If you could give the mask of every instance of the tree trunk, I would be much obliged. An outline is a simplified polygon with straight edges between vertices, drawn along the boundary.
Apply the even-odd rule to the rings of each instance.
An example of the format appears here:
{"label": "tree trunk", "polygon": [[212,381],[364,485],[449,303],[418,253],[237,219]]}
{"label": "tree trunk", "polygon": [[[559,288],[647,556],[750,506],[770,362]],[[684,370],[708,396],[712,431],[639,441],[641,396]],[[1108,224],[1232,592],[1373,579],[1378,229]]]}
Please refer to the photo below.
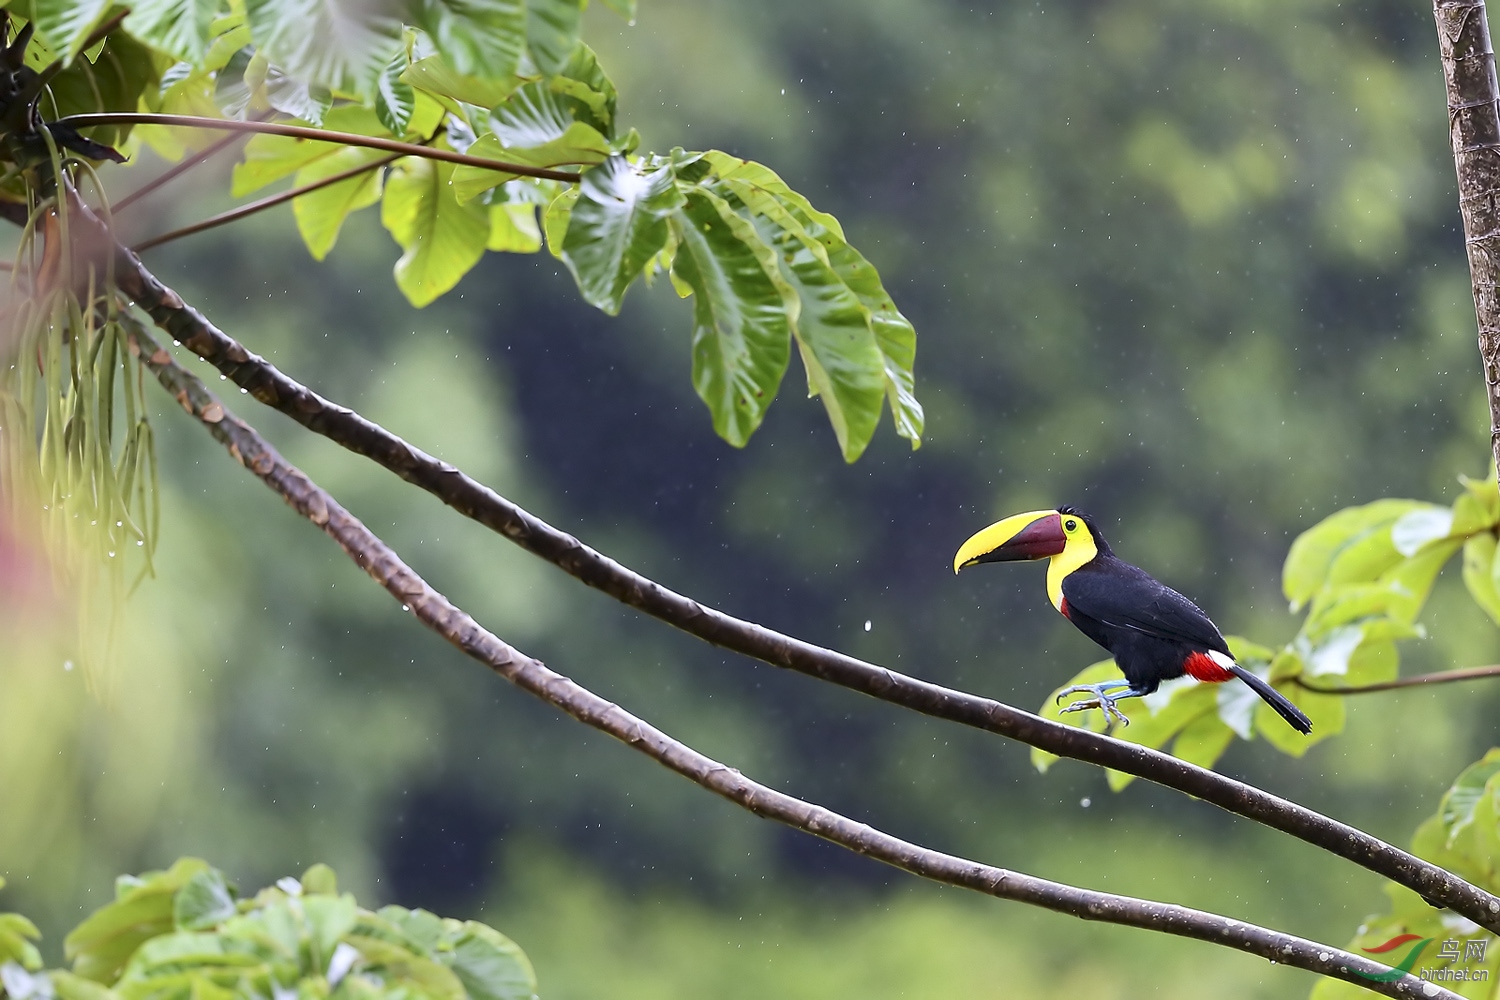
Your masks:
{"label": "tree trunk", "polygon": [[1450,131],[1478,325],[1478,339],[1490,405],[1492,453],[1500,464],[1500,102],[1492,44],[1483,0],[1433,0],[1446,88]]}

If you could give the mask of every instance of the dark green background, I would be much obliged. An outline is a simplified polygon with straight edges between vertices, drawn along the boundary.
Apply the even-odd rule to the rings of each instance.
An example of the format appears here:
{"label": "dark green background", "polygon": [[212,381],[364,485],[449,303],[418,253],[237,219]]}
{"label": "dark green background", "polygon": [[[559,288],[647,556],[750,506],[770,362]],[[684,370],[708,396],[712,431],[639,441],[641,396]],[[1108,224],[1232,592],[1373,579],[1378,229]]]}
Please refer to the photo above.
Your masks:
{"label": "dark green background", "polygon": [[[735,614],[931,679],[1029,707],[1099,654],[1047,607],[1040,567],[987,567],[954,579],[948,560],[967,534],[1009,512],[1074,501],[1094,513],[1118,551],[1201,602],[1224,630],[1279,643],[1296,630],[1279,590],[1279,563],[1294,535],[1341,507],[1389,495],[1451,500],[1458,475],[1485,472],[1487,428],[1431,14],[1422,4],[1147,0],[1010,5],[990,12],[947,1],[643,0],[637,26],[591,10],[588,31],[648,149],[719,147],[767,163],[843,223],[918,329],[917,377],[929,433],[915,454],[886,425],[862,461],[847,467],[794,362],[764,427],[743,452],[717,440],[689,382],[688,309],[666,286],[633,290],[618,320],[587,308],[553,257],[491,257],[435,307],[411,311],[389,282],[396,251],[371,212],[352,220],[327,265],[306,259],[287,210],[151,252],[147,263],[232,334],[289,370],[661,582]],[[92,679],[39,655],[0,678],[0,868],[12,884],[0,902],[42,919],[56,961],[61,931],[108,896],[111,875],[201,854],[250,887],[326,860],[367,903],[394,901],[492,921],[530,951],[546,998],[1202,996],[1299,995],[1312,977],[1212,948],[937,889],[745,814],[507,686],[427,633],[157,394],[167,522],[159,577],[127,605],[116,657]],[[1024,749],[719,652],[627,611],[243,397],[230,401],[456,601],[517,646],[748,775],[934,847],[1048,877],[1190,904],[1341,944],[1383,900],[1373,875],[1143,782],[1113,796],[1100,773],[1072,763],[1036,775]],[[1293,761],[1260,742],[1233,746],[1220,767],[1403,844],[1457,771],[1493,743],[1494,693],[1481,686],[1367,696],[1352,702],[1348,732]],[[1496,635],[1447,571],[1426,616],[1432,638],[1406,646],[1404,671],[1491,663]],[[143,236],[222,207],[224,171],[209,169],[123,218]],[[139,183],[133,167],[112,178],[118,194]]]}

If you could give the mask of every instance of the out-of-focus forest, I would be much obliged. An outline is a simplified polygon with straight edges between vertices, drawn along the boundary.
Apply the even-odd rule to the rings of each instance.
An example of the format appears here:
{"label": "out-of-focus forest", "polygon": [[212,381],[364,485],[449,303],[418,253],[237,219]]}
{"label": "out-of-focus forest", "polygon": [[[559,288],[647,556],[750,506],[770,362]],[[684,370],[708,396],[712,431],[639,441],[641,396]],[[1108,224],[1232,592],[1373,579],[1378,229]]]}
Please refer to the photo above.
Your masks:
{"label": "out-of-focus forest", "polygon": [[[1446,501],[1488,465],[1487,423],[1431,12],[1423,5],[1319,0],[1064,0],[983,10],[948,1],[643,0],[635,26],[591,9],[585,33],[620,86],[622,115],[655,149],[717,147],[767,163],[845,224],[918,331],[917,386],[929,420],[918,452],[885,427],[862,460],[844,465],[822,411],[790,374],[762,429],[742,452],[717,439],[690,382],[686,310],[666,285],[632,291],[618,319],[588,308],[551,255],[492,255],[437,305],[414,311],[389,282],[396,249],[371,213],[354,217],[327,264],[310,262],[284,209],[149,252],[147,264],[220,325],[276,364],[668,586],[738,615],[924,677],[1032,709],[1098,652],[1047,606],[1039,566],[952,575],[956,545],[998,515],[1073,501],[1096,515],[1116,550],[1199,601],[1225,631],[1282,643],[1296,630],[1280,590],[1280,563],[1296,534],[1341,507],[1389,495]],[[15,646],[0,673],[0,855],[7,905],[43,922],[54,962],[62,932],[110,896],[112,876],[200,854],[251,886],[327,861],[360,897],[484,919],[519,941],[536,964],[543,998],[1161,996],[1286,997],[1314,978],[1216,948],[941,890],[748,815],[505,685],[417,626],[336,550],[236,465],[153,387],[165,516],[156,574],[119,610],[108,658],[75,666],[62,639]],[[377,469],[239,396],[240,411],[444,591],[517,646],[744,773],[930,846],[1068,882],[1185,903],[1338,943],[1383,902],[1376,875],[1141,781],[1113,795],[1098,770],[1066,762],[1039,776],[1023,748],[723,653],[623,609]],[[1456,773],[1493,743],[1494,684],[1359,696],[1344,734],[1293,760],[1258,742],[1236,743],[1218,767],[1404,845]],[[1449,568],[1425,616],[1430,636],[1402,647],[1405,672],[1493,663],[1497,636]],[[226,159],[195,174],[198,196],[160,195],[119,221],[140,238],[224,208]],[[161,167],[150,159],[111,178],[118,197]]]}

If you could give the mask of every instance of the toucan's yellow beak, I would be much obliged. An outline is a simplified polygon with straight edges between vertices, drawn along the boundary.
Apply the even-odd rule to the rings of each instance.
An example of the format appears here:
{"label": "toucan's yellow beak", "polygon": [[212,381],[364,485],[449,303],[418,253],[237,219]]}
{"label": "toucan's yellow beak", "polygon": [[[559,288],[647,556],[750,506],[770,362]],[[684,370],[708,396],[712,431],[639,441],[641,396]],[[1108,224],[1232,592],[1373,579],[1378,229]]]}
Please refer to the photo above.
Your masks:
{"label": "toucan's yellow beak", "polygon": [[1064,551],[1067,539],[1062,527],[1062,516],[1055,510],[1043,510],[1017,514],[989,526],[969,538],[955,554],[953,566],[955,574],[964,567],[984,562],[1031,560],[1056,555]]}

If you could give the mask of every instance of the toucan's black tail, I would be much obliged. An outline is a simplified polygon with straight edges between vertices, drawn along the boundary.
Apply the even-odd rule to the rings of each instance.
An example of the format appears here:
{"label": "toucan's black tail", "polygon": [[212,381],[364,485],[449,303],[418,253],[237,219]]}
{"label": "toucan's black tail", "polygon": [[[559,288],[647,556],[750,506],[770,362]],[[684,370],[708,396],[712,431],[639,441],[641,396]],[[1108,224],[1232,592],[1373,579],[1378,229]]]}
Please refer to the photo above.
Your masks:
{"label": "toucan's black tail", "polygon": [[1304,734],[1310,733],[1312,725],[1307,716],[1263,679],[1238,664],[1233,664],[1228,668],[1252,689],[1295,729]]}

